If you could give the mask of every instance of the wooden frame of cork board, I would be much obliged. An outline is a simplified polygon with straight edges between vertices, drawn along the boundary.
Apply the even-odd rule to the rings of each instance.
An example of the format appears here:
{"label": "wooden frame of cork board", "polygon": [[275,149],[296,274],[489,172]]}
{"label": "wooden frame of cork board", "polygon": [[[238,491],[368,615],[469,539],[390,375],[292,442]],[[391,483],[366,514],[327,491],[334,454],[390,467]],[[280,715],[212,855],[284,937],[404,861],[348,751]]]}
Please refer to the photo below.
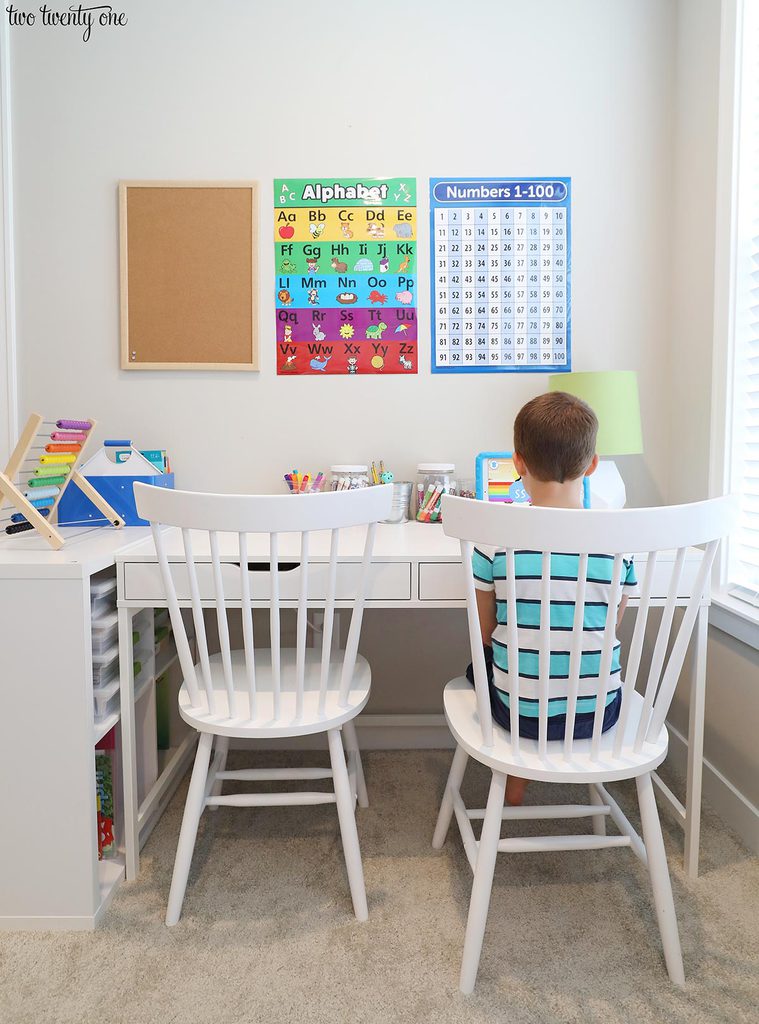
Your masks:
{"label": "wooden frame of cork board", "polygon": [[124,181],[119,183],[120,249],[121,369],[171,369],[258,370],[257,249],[258,219],[257,182],[231,182]]}

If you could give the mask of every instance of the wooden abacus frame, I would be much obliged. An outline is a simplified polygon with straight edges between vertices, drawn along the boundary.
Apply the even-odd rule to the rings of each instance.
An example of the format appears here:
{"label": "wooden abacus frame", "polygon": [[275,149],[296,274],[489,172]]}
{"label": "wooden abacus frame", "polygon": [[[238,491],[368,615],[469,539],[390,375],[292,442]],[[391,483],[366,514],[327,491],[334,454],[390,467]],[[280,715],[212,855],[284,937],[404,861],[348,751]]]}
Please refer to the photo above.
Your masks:
{"label": "wooden abacus frame", "polygon": [[89,427],[73,462],[68,465],[68,471],[47,517],[43,516],[27,498],[14,481],[22,466],[27,459],[28,453],[44,422],[43,416],[33,413],[29,418],[4,471],[0,473],[0,508],[7,502],[13,506],[53,549],[58,550],[64,545],[64,538],[51,521],[66,487],[73,481],[111,523],[116,528],[124,527],[124,522],[99,493],[77,469],[96,424],[94,420],[81,421],[88,423]]}

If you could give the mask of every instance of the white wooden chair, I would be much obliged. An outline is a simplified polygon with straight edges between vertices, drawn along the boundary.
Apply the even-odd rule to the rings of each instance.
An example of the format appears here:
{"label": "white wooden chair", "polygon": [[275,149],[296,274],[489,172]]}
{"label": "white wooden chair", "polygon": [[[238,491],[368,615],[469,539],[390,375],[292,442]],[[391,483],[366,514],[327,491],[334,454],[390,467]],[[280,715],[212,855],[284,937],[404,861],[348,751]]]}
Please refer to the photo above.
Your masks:
{"label": "white wooden chair", "polygon": [[[728,533],[736,515],[734,500],[728,497],[683,506],[609,511],[581,511],[496,505],[444,496],[443,519],[445,533],[460,539],[467,590],[467,607],[475,689],[462,677],[447,683],[444,695],[445,716],[457,744],[433,839],[433,848],[442,848],[454,813],[474,876],[464,946],[459,988],[465,993],[473,992],[481,952],[497,853],[594,849],[629,846],[648,868],[668,973],[675,985],[684,985],[684,971],[671,887],[652,782],[652,772],[667,757],[668,737],[665,722],[720,539]],[[508,648],[518,650],[514,557],[516,550],[541,552],[539,651],[539,740],[528,740],[501,727],[492,720],[472,566],[474,544],[496,547],[506,553]],[[567,634],[570,651],[566,735],[564,740],[546,740],[549,687],[550,617],[543,612],[551,603],[550,551],[580,554],[573,632]],[[592,739],[573,740],[577,701],[588,554],[597,552],[614,555],[610,602],[603,639],[597,704]],[[612,685],[609,674],[624,554],[649,552],[639,589],[641,593],[622,690],[622,706],[616,727],[602,733],[604,702]],[[553,783],[589,784],[590,805],[504,806],[507,775]],[[501,839],[501,820],[579,818],[592,817],[593,834]],[[459,791],[469,756],[493,770],[486,809],[467,811]],[[654,579],[659,593],[667,593],[646,679],[636,690]],[[638,835],[604,784],[628,778],[636,779],[643,837]],[[673,631],[675,599],[685,591],[680,587],[686,547],[703,546],[691,595],[678,628]],[[520,679],[516,671],[508,674],[509,707],[519,707]],[[657,561],[657,552],[678,549],[673,563]],[[610,815],[621,835],[605,835],[605,818]],[[479,842],[475,838],[470,819],[484,818]]]}
{"label": "white wooden chair", "polygon": [[[367,920],[368,914],[354,808],[357,795],[363,805],[367,798],[353,720],[364,707],[370,694],[370,665],[357,653],[376,523],[390,514],[392,487],[388,485],[359,490],[309,495],[258,496],[193,493],[135,484],[138,514],[150,521],[184,681],[179,694],[180,716],[200,734],[180,833],[165,923],[175,925],[180,917],[199,821],[204,809],[222,806],[276,806],[336,803],[353,905],[358,920]],[[327,732],[331,768],[291,768],[225,771],[230,738],[282,738]],[[343,528],[366,525],[368,529],[345,651],[333,650],[339,532]],[[280,645],[280,534],[300,533],[299,582],[295,649]],[[262,648],[254,642],[252,582],[248,554],[248,534],[268,534],[269,565],[267,573],[256,572],[257,605],[261,606],[261,575],[269,577],[270,648]],[[333,792],[310,792],[222,794],[223,781],[303,780],[332,779]],[[210,549],[220,653],[209,655],[200,591],[197,573],[209,570],[194,552]],[[190,602],[199,662],[194,663],[175,585],[178,576],[189,580]],[[309,566],[309,534],[331,530],[329,563]],[[163,540],[163,526],[180,527],[186,556],[183,563],[169,563]],[[321,649],[307,647],[307,608],[324,607]],[[244,650],[231,650],[226,611],[241,608]],[[327,592],[323,600],[309,600],[309,570]],[[231,533],[233,560],[228,562],[230,547],[225,538],[225,562],[220,558],[220,536]],[[349,752],[350,773],[346,766],[341,731]]]}

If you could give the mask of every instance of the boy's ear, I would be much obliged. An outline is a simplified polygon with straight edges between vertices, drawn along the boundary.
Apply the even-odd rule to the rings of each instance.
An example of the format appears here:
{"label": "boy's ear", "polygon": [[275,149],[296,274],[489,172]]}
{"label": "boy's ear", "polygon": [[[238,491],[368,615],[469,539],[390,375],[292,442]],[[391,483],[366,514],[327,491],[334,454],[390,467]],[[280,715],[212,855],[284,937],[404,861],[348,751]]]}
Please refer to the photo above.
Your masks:
{"label": "boy's ear", "polygon": [[599,457],[597,453],[594,455],[592,460],[584,474],[585,477],[592,475],[596,470],[598,466],[599,462]]}
{"label": "boy's ear", "polygon": [[520,477],[524,476],[526,468],[525,463],[520,454],[515,451],[512,456],[512,460],[515,468]]}

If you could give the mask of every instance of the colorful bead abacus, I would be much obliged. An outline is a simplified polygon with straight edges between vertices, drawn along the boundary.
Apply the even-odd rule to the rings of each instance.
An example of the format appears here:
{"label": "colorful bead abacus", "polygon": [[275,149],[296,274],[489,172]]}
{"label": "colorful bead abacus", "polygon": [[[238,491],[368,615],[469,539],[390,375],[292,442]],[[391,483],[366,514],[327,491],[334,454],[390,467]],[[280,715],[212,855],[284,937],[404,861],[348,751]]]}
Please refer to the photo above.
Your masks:
{"label": "colorful bead abacus", "polygon": [[95,425],[95,421],[62,419],[47,422],[39,414],[31,414],[4,472],[0,472],[0,510],[6,501],[17,510],[0,523],[0,528],[10,535],[36,529],[54,549],[60,549],[65,539],[52,523],[60,497],[71,481],[82,490],[115,527],[124,526],[123,521],[113,509],[77,470],[84,449]]}

